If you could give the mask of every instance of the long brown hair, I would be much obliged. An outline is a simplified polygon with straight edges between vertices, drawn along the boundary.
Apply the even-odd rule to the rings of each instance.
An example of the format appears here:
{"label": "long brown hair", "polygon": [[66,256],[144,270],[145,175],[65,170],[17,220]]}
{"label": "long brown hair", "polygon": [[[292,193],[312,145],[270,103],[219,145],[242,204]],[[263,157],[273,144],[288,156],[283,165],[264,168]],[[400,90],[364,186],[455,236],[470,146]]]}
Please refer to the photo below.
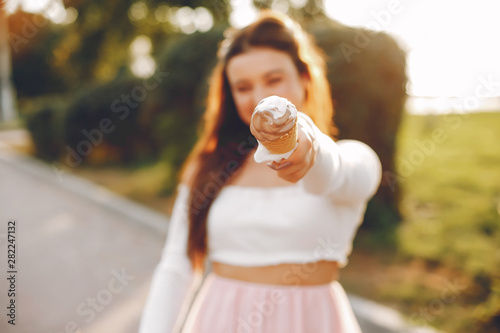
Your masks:
{"label": "long brown hair", "polygon": [[191,190],[188,207],[189,231],[187,250],[193,269],[203,270],[207,251],[207,218],[210,207],[220,191],[243,164],[248,154],[256,145],[256,140],[251,134],[248,126],[239,118],[226,74],[226,66],[231,58],[247,51],[253,47],[267,47],[283,51],[290,55],[300,74],[307,74],[310,80],[306,90],[305,110],[299,110],[307,113],[323,132],[333,136],[337,134],[333,122],[333,110],[329,86],[326,78],[324,57],[309,35],[304,32],[300,26],[286,15],[265,9],[255,22],[240,30],[228,30],[218,52],[218,62],[209,81],[209,89],[205,114],[203,131],[201,136],[184,165],[181,174],[183,179],[189,178]]}

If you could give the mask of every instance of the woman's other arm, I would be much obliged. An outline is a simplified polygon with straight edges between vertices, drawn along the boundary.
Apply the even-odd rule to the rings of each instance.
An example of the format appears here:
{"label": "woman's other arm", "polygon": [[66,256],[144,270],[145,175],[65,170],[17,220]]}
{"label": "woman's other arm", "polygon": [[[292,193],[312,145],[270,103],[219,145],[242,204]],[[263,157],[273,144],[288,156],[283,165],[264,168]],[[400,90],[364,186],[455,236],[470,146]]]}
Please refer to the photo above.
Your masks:
{"label": "woman's other arm", "polygon": [[180,319],[182,311],[188,302],[189,295],[191,290],[199,281],[192,270],[191,265],[186,253],[186,247],[188,234],[187,205],[190,191],[187,185],[181,184],[178,188],[178,192],[171,217],[170,221],[165,245],[162,251],[161,259],[155,269],[147,300],[143,311],[140,324],[139,333],[171,333]]}

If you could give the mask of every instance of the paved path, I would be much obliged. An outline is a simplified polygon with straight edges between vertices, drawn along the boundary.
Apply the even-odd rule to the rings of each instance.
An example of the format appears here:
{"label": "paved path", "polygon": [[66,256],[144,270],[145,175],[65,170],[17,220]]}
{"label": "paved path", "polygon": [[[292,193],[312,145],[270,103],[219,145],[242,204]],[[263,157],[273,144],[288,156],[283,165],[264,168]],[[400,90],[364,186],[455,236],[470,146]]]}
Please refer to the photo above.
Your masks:
{"label": "paved path", "polygon": [[[68,173],[62,174],[52,167],[31,158],[14,153],[2,139],[0,131],[0,306],[0,332],[45,333],[81,332],[88,333],[130,333],[137,332],[140,316],[149,288],[153,270],[159,259],[164,242],[168,218],[125,199],[119,197],[102,188]],[[356,297],[349,296],[365,333],[410,332],[396,312]],[[9,220],[16,220],[16,281],[16,326],[7,323],[8,288],[7,271],[7,224]]]}

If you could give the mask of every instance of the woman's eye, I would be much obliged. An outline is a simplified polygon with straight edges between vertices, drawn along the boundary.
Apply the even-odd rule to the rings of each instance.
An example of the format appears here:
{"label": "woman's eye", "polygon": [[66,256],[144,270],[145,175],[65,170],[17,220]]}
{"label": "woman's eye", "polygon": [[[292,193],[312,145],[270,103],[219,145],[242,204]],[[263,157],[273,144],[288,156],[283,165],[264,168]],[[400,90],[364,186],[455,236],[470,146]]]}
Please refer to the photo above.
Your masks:
{"label": "woman's eye", "polygon": [[237,92],[242,93],[246,92],[250,90],[250,88],[246,87],[237,87],[236,90]]}
{"label": "woman's eye", "polygon": [[236,91],[240,93],[242,93],[250,91],[251,88],[247,86],[238,86],[237,88],[236,86]]}
{"label": "woman's eye", "polygon": [[277,84],[281,82],[282,80],[282,78],[280,77],[277,77],[269,79],[268,83],[271,85]]}

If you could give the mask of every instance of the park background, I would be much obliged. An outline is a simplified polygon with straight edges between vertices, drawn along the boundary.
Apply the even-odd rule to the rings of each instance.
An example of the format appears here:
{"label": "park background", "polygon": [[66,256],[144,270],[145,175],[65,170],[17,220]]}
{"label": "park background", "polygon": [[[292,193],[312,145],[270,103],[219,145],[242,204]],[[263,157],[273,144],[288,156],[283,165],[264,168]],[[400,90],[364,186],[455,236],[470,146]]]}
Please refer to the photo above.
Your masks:
{"label": "park background", "polygon": [[[399,309],[412,324],[435,327],[446,332],[497,332],[500,326],[500,146],[500,64],[500,51],[493,35],[499,28],[495,1],[316,1],[312,0],[208,1],[13,1],[2,2],[1,36],[8,41],[9,54],[2,52],[0,70],[2,82],[0,130],[27,129],[30,141],[16,148],[21,152],[35,156],[50,165],[56,178],[63,180],[66,174],[80,175],[164,214],[170,213],[179,168],[195,141],[203,109],[207,78],[214,63],[216,49],[227,26],[242,27],[255,17],[258,8],[272,7],[296,18],[315,38],[326,54],[340,137],[358,139],[371,145],[380,156],[384,167],[382,185],[371,202],[355,243],[350,263],[341,273],[341,282],[347,291]],[[11,89],[6,88],[6,79],[12,82]]]}

